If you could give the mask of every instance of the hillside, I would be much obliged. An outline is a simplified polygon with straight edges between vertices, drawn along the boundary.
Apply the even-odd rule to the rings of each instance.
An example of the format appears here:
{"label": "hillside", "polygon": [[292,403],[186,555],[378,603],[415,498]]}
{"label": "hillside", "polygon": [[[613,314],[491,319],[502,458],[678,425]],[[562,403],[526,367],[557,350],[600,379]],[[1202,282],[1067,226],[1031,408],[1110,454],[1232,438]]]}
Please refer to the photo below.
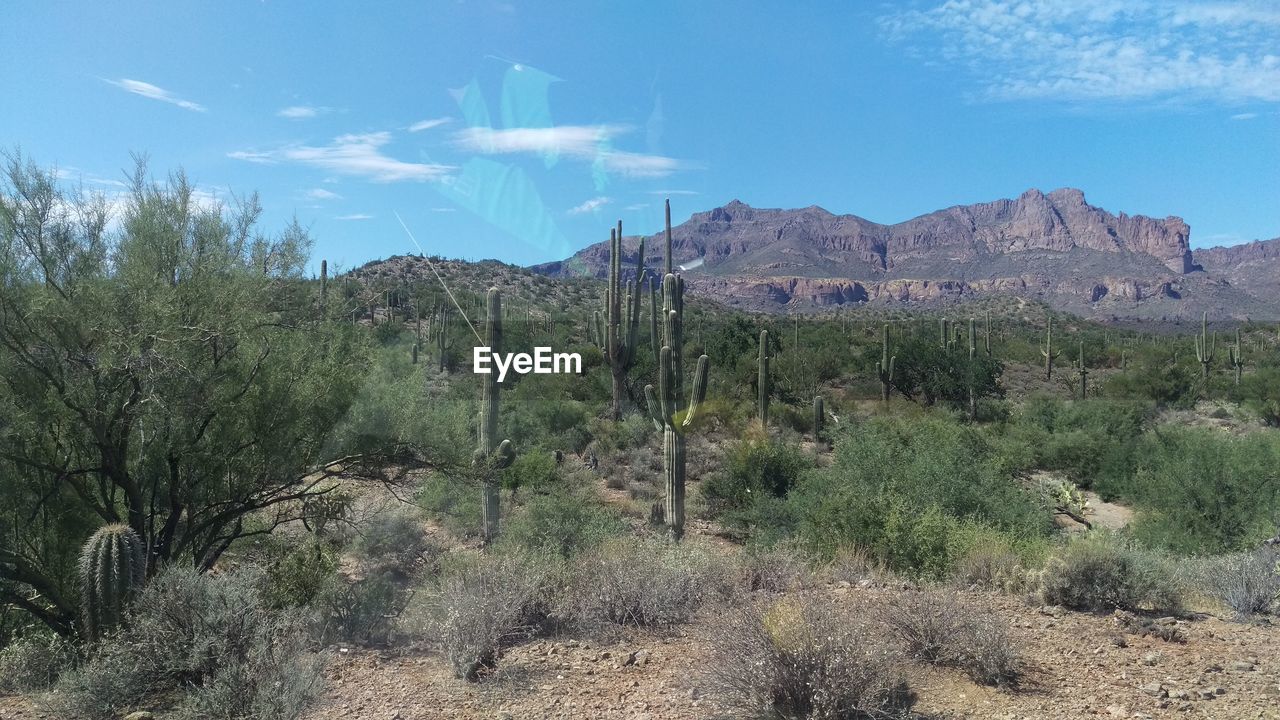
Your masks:
{"label": "hillside", "polygon": [[[1280,305],[1267,290],[1267,269],[1276,249],[1193,251],[1190,247],[1191,228],[1180,218],[1117,214],[1088,204],[1082,191],[1066,188],[1044,193],[1032,188],[1017,198],[948,208],[888,226],[853,215],[836,215],[816,206],[796,210],[756,209],[738,201],[693,216],[671,230],[674,260],[691,268],[685,273],[691,290],[746,309],[800,311],[863,303],[922,303],[940,305],[996,294],[1038,299],[1063,310],[1103,320],[1173,320],[1197,316],[1203,311],[1244,320],[1280,316]],[[535,266],[532,270],[557,277],[602,276],[607,272],[607,244],[590,245],[566,260]],[[660,234],[648,237],[649,256],[656,257],[663,238]],[[639,238],[629,237],[627,247],[633,253]]]}

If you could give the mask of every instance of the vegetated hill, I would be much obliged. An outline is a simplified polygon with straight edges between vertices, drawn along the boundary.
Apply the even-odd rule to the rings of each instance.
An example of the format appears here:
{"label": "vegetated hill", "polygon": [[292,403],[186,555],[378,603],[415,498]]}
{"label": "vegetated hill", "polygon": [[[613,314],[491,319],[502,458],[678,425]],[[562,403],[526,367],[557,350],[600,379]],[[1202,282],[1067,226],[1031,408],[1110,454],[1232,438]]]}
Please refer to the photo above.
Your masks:
{"label": "vegetated hill", "polygon": [[[1013,295],[1041,300],[1055,308],[1103,320],[1174,320],[1199,316],[1200,312],[1239,319],[1266,319],[1280,316],[1280,303],[1265,269],[1280,249],[1268,246],[1251,253],[1230,247],[1192,253],[1189,227],[1180,217],[1155,218],[1112,213],[1088,204],[1081,190],[1063,188],[1046,194],[1032,188],[1015,199],[952,207],[888,226],[853,215],[836,215],[816,206],[796,210],[756,209],[738,201],[695,215],[672,230],[674,260],[684,265],[690,290],[746,309],[800,311],[862,303],[948,304],[987,295]],[[532,270],[557,277],[604,276],[608,266],[608,246],[604,242],[589,246],[566,260],[534,266]],[[661,232],[647,239],[651,267],[657,266],[664,242]],[[639,237],[628,237],[624,246],[633,254]]]}

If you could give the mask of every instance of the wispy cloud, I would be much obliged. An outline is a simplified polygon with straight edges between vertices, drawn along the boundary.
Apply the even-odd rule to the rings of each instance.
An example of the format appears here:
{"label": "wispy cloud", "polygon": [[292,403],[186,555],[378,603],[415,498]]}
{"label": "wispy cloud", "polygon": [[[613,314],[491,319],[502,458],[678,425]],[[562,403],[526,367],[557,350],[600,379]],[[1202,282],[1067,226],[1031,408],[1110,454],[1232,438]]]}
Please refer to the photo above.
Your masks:
{"label": "wispy cloud", "polygon": [[296,120],[316,118],[314,117],[332,112],[334,108],[300,105],[284,107],[276,113],[279,117]]}
{"label": "wispy cloud", "polygon": [[1250,120],[1254,119],[1258,117],[1258,113],[1252,112],[1245,112],[1232,115],[1230,119],[1239,121]]}
{"label": "wispy cloud", "polygon": [[431,212],[440,213],[450,213],[458,211],[456,208],[448,207],[434,207],[429,209]]}
{"label": "wispy cloud", "polygon": [[323,200],[337,200],[342,199],[341,195],[323,188],[313,188],[305,192],[304,195],[307,199],[320,201]]}
{"label": "wispy cloud", "polygon": [[428,119],[419,121],[412,124],[406,129],[410,132],[419,132],[435,128],[450,122],[452,118],[446,117]]}
{"label": "wispy cloud", "polygon": [[198,103],[183,99],[162,88],[143,81],[122,78],[118,80],[104,79],[104,82],[140,96],[172,104],[184,109],[197,112],[207,112],[207,108]]}
{"label": "wispy cloud", "polygon": [[649,204],[645,203],[639,203],[626,206],[623,210],[630,211],[637,211],[649,208]]}
{"label": "wispy cloud", "polygon": [[600,125],[494,129],[479,127],[466,128],[454,134],[454,143],[463,149],[483,154],[555,154],[599,164],[606,171],[632,177],[662,177],[684,169],[694,169],[696,165],[674,158],[617,150],[612,147],[612,139],[632,131],[632,126],[615,124]]}
{"label": "wispy cloud", "polygon": [[912,53],[935,65],[957,66],[967,70],[980,88],[977,96],[995,100],[1045,99],[1073,101],[1095,100],[1128,101],[1136,100],[1211,101],[1234,103],[1250,101],[1280,102],[1280,51],[1275,40],[1280,30],[1280,12],[1272,0],[1224,0],[1209,3],[1186,0],[953,0],[924,9],[893,13],[880,18],[881,28],[890,39],[904,43]]}
{"label": "wispy cloud", "polygon": [[601,196],[590,199],[566,211],[568,215],[579,215],[593,212],[612,202],[611,198]]}
{"label": "wispy cloud", "polygon": [[676,189],[674,190],[656,190],[648,191],[648,194],[652,195],[665,196],[690,195],[700,195],[698,191]]}
{"label": "wispy cloud", "polygon": [[374,219],[373,215],[361,213],[343,215],[334,217],[334,220],[343,221],[360,221]]}
{"label": "wispy cloud", "polygon": [[441,179],[456,168],[442,164],[404,162],[384,154],[381,149],[391,141],[391,133],[385,132],[342,135],[326,146],[291,145],[268,151],[237,151],[227,154],[232,158],[263,164],[294,163],[314,167],[340,174],[362,177],[378,183],[409,181],[431,181]]}

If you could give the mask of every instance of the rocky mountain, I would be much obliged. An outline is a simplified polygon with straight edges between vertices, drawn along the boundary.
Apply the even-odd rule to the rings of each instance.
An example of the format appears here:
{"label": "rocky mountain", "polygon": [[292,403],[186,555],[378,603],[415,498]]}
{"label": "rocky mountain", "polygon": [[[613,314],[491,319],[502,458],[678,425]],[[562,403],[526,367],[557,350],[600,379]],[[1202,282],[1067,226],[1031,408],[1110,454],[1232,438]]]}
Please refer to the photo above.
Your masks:
{"label": "rocky mountain", "polygon": [[[690,292],[710,295],[730,304],[751,309],[803,311],[855,303],[952,303],[995,293],[1040,299],[1059,308],[1101,319],[1176,319],[1198,316],[1200,312],[1258,319],[1280,316],[1279,241],[1193,252],[1190,246],[1191,229],[1181,218],[1115,214],[1087,203],[1081,190],[1065,188],[1046,193],[1033,189],[1014,199],[951,207],[888,226],[853,215],[836,215],[816,206],[792,210],[754,208],[738,201],[695,215],[672,230],[674,261],[685,266]],[[566,260],[534,266],[535,271],[554,276],[605,276],[608,267],[607,242],[587,247]],[[662,252],[660,234],[647,238],[648,267],[656,267]],[[627,237],[625,246],[633,264],[638,237]]]}

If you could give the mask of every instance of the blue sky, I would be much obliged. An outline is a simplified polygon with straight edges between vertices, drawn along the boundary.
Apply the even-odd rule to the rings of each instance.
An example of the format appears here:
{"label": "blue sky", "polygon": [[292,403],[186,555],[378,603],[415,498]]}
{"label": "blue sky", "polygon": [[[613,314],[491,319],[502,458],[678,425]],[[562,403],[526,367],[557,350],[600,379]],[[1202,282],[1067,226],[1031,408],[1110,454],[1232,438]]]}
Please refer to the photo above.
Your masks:
{"label": "blue sky", "polygon": [[661,228],[661,199],[670,195],[676,222],[735,198],[759,207],[809,206],[891,223],[946,206],[1016,196],[1028,188],[1080,187],[1090,202],[1118,213],[1183,216],[1191,225],[1193,246],[1280,236],[1280,5],[1268,1],[966,0],[890,3],[852,2],[352,2],[206,1],[71,3],[18,0],[7,5],[0,28],[0,146],[21,151],[91,188],[117,194],[134,152],[146,152],[157,175],[182,166],[212,200],[257,190],[266,209],[264,227],[276,230],[294,214],[312,231],[316,256],[347,268],[376,257],[415,250],[396,219],[397,212],[429,253],[527,263],[556,259],[602,238],[617,217],[631,233]]}

